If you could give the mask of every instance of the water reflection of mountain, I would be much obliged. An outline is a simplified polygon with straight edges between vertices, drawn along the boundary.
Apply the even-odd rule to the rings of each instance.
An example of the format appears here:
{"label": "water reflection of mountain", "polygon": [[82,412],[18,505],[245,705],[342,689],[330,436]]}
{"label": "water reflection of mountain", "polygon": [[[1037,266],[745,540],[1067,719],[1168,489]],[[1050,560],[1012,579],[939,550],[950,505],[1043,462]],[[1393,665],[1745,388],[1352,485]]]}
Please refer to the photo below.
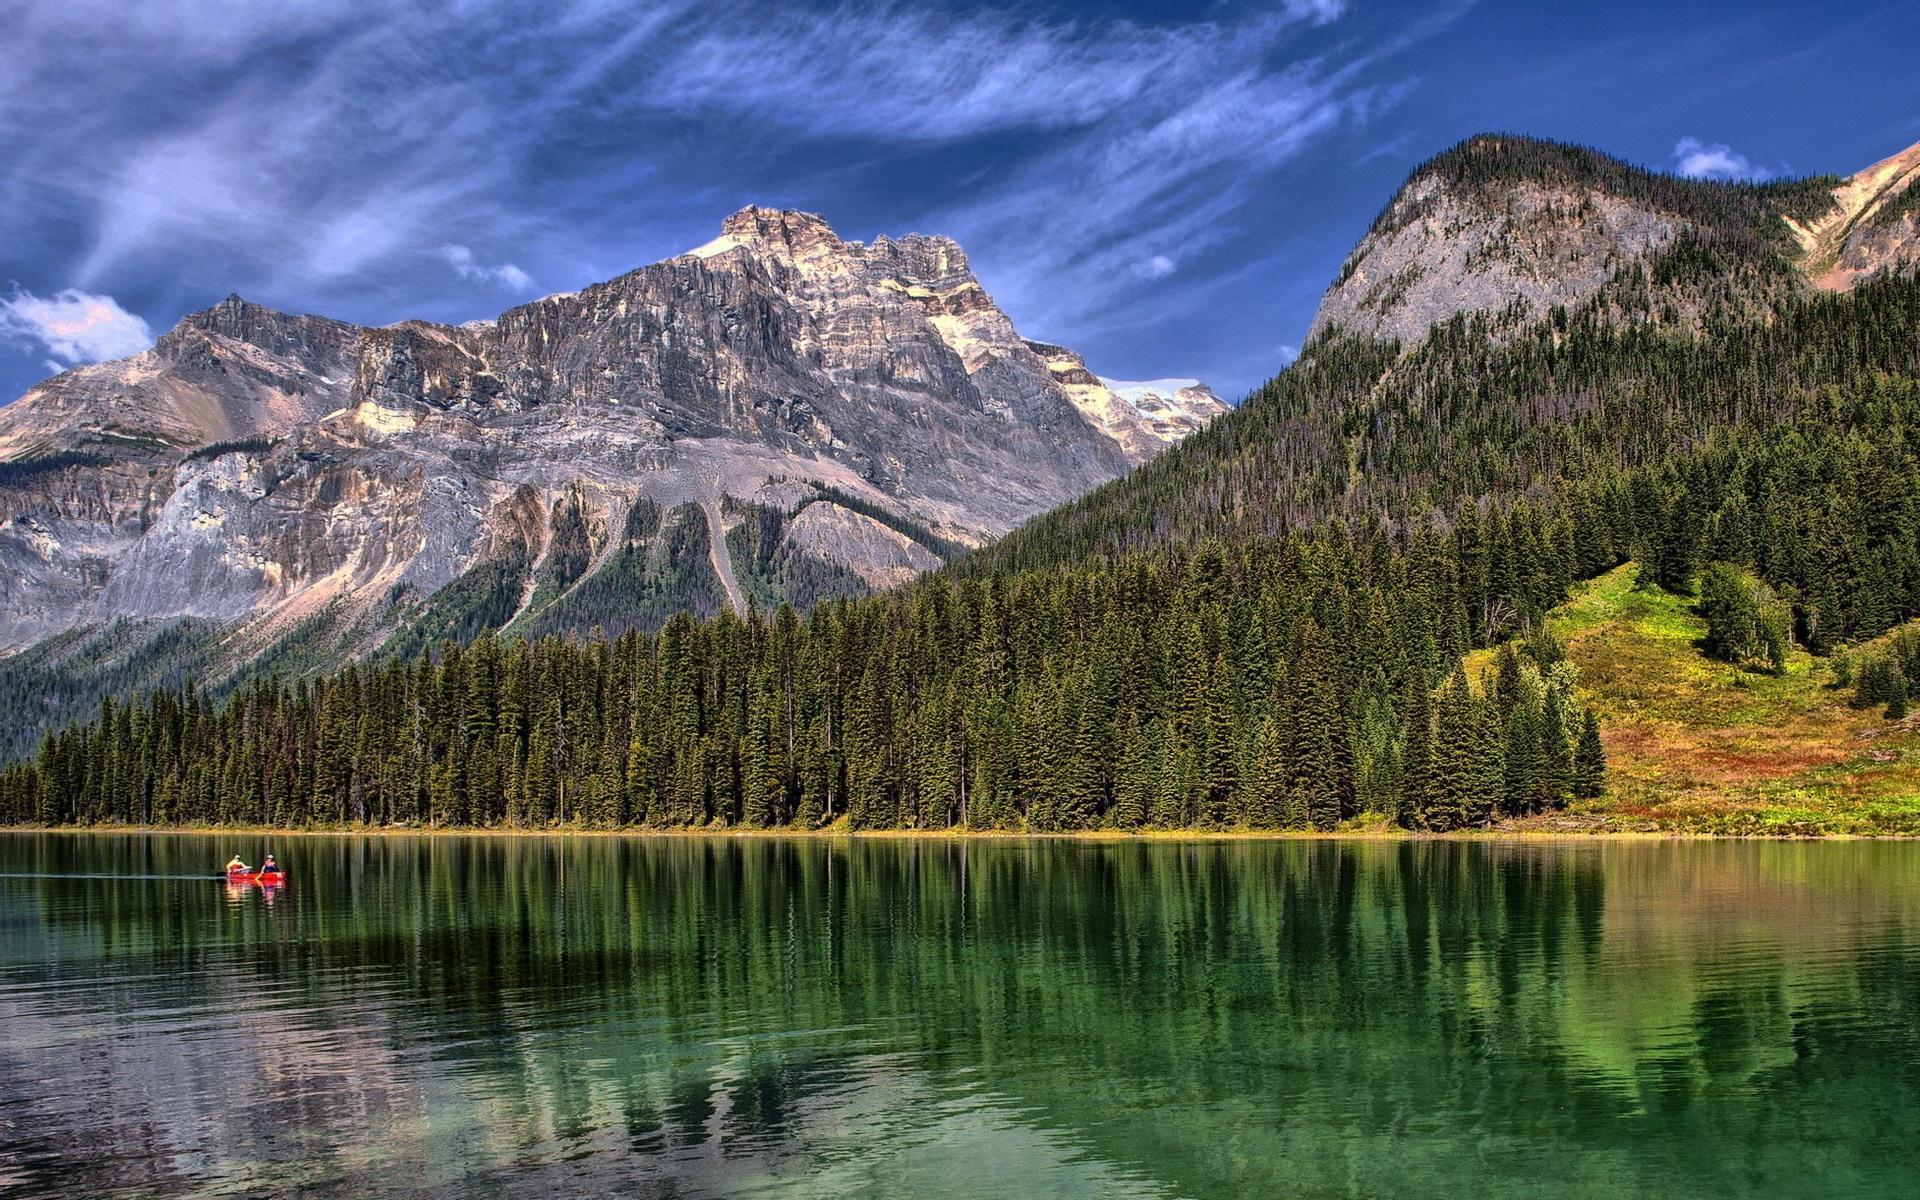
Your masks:
{"label": "water reflection of mountain", "polygon": [[[1496,1195],[1537,1190],[1544,1161],[1568,1194],[1709,1193],[1736,1176],[1808,1188],[1807,1139],[1829,1133],[1822,1183],[1871,1189],[1892,1179],[1919,1107],[1919,854],[1899,845],[1130,843],[398,838],[305,838],[287,855],[295,885],[272,907],[227,906],[213,883],[3,880],[0,1090],[11,1132],[0,1131],[0,1159],[34,1180],[80,1186],[218,1177],[241,1183],[261,1161],[306,1162],[294,1177],[311,1191],[383,1180],[496,1194],[536,1193],[564,1178],[666,1194],[987,1194],[1038,1179],[1060,1194],[1200,1195],[1297,1189],[1304,1194],[1426,1195],[1465,1179]],[[5,870],[177,869],[227,852],[211,840],[6,836]],[[90,1105],[47,1085],[75,1063]]]}

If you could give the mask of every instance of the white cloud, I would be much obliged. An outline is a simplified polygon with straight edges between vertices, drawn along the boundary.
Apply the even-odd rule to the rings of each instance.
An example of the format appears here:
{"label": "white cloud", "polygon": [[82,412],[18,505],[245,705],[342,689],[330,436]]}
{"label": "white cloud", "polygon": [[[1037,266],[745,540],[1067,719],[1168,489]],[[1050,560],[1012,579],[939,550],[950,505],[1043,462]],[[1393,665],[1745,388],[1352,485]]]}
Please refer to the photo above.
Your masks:
{"label": "white cloud", "polygon": [[1324,24],[1335,20],[1344,15],[1347,7],[1346,0],[1286,0],[1285,9],[1292,15],[1311,20],[1317,24]]}
{"label": "white cloud", "polygon": [[0,302],[0,332],[13,340],[29,344],[53,356],[48,365],[55,370],[139,353],[154,342],[146,321],[121,307],[113,297],[69,288],[44,299],[24,290]]}
{"label": "white cloud", "polygon": [[530,288],[532,281],[527,273],[511,262],[492,266],[480,263],[470,248],[457,244],[446,244],[440,247],[440,252],[460,278],[473,282],[491,282],[516,291],[523,291]]}
{"label": "white cloud", "polygon": [[1133,264],[1134,273],[1144,279],[1159,279],[1171,274],[1178,268],[1173,259],[1163,254],[1157,254]]}
{"label": "white cloud", "polygon": [[1705,142],[1694,137],[1685,137],[1676,143],[1673,153],[1677,173],[1686,178],[1723,181],[1762,182],[1774,177],[1775,171],[1753,164],[1745,156],[1734,151],[1726,144]]}

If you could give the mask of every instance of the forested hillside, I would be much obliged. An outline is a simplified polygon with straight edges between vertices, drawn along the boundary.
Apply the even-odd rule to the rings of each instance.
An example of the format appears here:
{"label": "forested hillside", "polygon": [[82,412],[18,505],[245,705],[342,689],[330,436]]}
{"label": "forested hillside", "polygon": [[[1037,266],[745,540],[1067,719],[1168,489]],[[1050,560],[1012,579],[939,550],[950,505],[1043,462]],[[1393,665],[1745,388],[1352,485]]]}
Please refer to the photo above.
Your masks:
{"label": "forested hillside", "polygon": [[[1698,334],[1652,320],[1618,321],[1596,306],[1574,315],[1560,313],[1514,337],[1492,339],[1488,320],[1456,318],[1402,357],[1397,346],[1331,333],[1235,411],[1139,471],[1045,515],[959,565],[968,573],[1037,568],[1207,535],[1236,539],[1278,536],[1334,516],[1402,523],[1474,498],[1519,494],[1544,484],[1660,461],[1678,450],[1701,446],[1717,432],[1822,422],[1826,391],[1878,374],[1902,379],[1920,373],[1920,281],[1894,276],[1837,295],[1802,291],[1759,313],[1730,308],[1712,315]],[[1611,292],[1642,313],[1640,281],[1629,279]]]}
{"label": "forested hillside", "polygon": [[[217,709],[187,690],[104,711],[96,723],[49,740],[36,761],[0,776],[0,814],[10,821],[718,824],[939,828],[1330,827],[1357,818],[1442,830],[1535,812],[1601,786],[1596,741],[1556,642],[1535,632],[1570,584],[1638,555],[1644,586],[1687,592],[1706,562],[1745,563],[1791,604],[1794,638],[1818,652],[1878,634],[1920,610],[1920,382],[1884,374],[1808,398],[1806,422],[1727,425],[1687,452],[1391,531],[1371,520],[1277,539],[1212,540],[1191,554],[1166,549],[1019,575],[953,579],[821,608],[811,617],[675,619],[658,635],[631,634],[613,642],[481,642],[427,659],[354,669],[313,687],[258,685]],[[1473,646],[1508,640],[1493,681],[1473,689],[1457,663]]]}
{"label": "forested hillside", "polygon": [[195,822],[820,826],[843,818],[855,828],[1329,828],[1357,818],[1444,830],[1555,806],[1600,786],[1598,744],[1547,649],[1514,664],[1507,687],[1476,697],[1459,676],[1433,696],[1492,603],[1479,570],[1484,538],[1525,548],[1532,564],[1522,578],[1500,580],[1530,612],[1554,600],[1569,580],[1574,531],[1529,508],[1466,536],[1433,533],[1402,554],[1375,530],[1129,558],[1121,563],[978,581],[943,580],[885,596],[826,604],[804,621],[785,606],[771,617],[675,618],[660,632],[578,644],[554,639],[446,645],[437,657],[356,668],[313,686],[260,683],[216,707],[189,689],[103,710],[95,724],[50,738],[35,761],[0,774],[0,822]]}
{"label": "forested hillside", "polygon": [[[1824,656],[1920,615],[1920,281],[1889,274],[1842,294],[1819,293],[1795,272],[1790,242],[1765,223],[1815,209],[1820,184],[1760,189],[1660,182],[1559,147],[1501,163],[1458,152],[1426,168],[1472,190],[1496,167],[1520,178],[1587,176],[1654,208],[1679,231],[1569,308],[1455,315],[1410,347],[1330,329],[1244,406],[1149,465],[923,581],[877,596],[693,620],[603,640],[493,638],[348,669],[314,684],[260,682],[218,705],[187,687],[103,711],[0,775],[0,822],[741,826],[1072,829],[1401,827],[1446,830],[1533,816],[1606,788],[1602,732],[1546,615],[1580,582],[1632,561],[1639,586],[1704,604],[1719,651],[1776,660],[1790,648]],[[1481,676],[1461,663],[1483,647],[1500,647]]]}

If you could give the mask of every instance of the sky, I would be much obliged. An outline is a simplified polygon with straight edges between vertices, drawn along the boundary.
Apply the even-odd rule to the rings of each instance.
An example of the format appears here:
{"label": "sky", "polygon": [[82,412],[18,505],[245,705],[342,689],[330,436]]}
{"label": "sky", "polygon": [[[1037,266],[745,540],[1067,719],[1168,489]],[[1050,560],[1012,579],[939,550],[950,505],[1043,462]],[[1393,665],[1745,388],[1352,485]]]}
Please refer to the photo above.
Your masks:
{"label": "sky", "polygon": [[1235,400],[1290,361],[1343,258],[1414,166],[1472,133],[1500,130],[1584,143],[1646,166],[1715,179],[1851,172],[1920,140],[1920,5],[1779,3],[1299,0],[1260,4],[732,4],[722,0],[500,2],[16,0],[0,8],[0,402],[66,366],[138,352],[183,316],[235,292],[272,307],[378,325],[415,317],[459,323],[616,275],[709,241],[727,214],[749,203],[819,212],[847,239],[918,232],[951,235],[1023,335],[1075,347],[1096,372],[1123,380],[1197,376]]}

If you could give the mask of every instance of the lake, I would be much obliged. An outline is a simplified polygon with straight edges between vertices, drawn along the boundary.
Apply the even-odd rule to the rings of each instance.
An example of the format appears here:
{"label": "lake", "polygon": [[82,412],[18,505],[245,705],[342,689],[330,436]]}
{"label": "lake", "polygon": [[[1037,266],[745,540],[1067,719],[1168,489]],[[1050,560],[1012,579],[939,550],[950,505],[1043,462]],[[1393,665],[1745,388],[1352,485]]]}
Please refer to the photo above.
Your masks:
{"label": "lake", "polygon": [[[0,1192],[23,1195],[402,1195],[1355,1197],[1912,1196],[1920,1157],[1920,845],[1672,842],[1135,842],[660,838],[71,835],[0,834]],[[270,847],[289,871],[289,886],[270,894],[210,877],[234,851],[254,861]]]}

